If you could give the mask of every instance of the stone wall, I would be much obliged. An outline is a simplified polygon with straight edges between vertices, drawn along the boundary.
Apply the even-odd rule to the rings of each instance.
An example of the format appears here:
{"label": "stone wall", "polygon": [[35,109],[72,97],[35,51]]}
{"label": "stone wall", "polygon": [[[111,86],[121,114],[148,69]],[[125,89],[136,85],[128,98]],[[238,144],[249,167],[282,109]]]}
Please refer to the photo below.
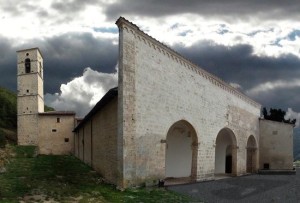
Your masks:
{"label": "stone wall", "polygon": [[293,169],[293,125],[284,123],[267,120],[260,120],[260,157],[260,161],[259,163],[260,169],[264,169],[266,167],[265,164],[267,164],[271,170],[289,170]]}
{"label": "stone wall", "polygon": [[79,133],[78,132],[74,132],[74,152],[73,152],[75,157],[79,157]]}
{"label": "stone wall", "polygon": [[21,145],[38,145],[38,114],[26,114],[22,115],[18,115],[17,121],[18,139],[18,144]]}
{"label": "stone wall", "polygon": [[92,120],[88,120],[84,126],[84,157],[84,162],[90,166],[91,166],[92,162],[92,149],[93,151],[92,144]]}
{"label": "stone wall", "polygon": [[84,161],[84,127],[80,129],[79,128],[78,135],[78,157],[80,160]]}
{"label": "stone wall", "polygon": [[75,151],[75,155],[80,159],[86,163],[91,166],[110,183],[117,184],[117,182],[120,177],[117,170],[117,104],[118,100],[116,96],[115,98],[98,111],[91,117],[87,120],[85,120],[83,125],[78,129],[75,135],[75,148],[79,147]]}
{"label": "stone wall", "polygon": [[38,145],[40,154],[45,154],[66,155],[71,154],[74,150],[74,136],[73,134],[75,114],[70,115],[66,115],[56,114],[58,115],[39,114],[39,130]]}
{"label": "stone wall", "polygon": [[260,105],[250,99],[218,78],[206,72],[178,54],[141,31],[138,27],[121,17],[117,22],[120,32],[119,50],[120,54],[119,69],[119,118],[118,145],[123,147],[123,159],[119,161],[119,171],[123,171],[123,180],[119,185],[126,187],[143,183],[147,180],[165,178],[165,166],[166,136],[169,129],[176,121],[184,120],[191,124],[195,130],[198,138],[198,155],[197,176],[198,180],[214,179],[215,147],[216,138],[221,129],[228,128],[234,132],[237,142],[235,148],[237,152],[237,175],[246,173],[246,151],[248,136],[253,135],[258,143],[258,119],[260,115]]}

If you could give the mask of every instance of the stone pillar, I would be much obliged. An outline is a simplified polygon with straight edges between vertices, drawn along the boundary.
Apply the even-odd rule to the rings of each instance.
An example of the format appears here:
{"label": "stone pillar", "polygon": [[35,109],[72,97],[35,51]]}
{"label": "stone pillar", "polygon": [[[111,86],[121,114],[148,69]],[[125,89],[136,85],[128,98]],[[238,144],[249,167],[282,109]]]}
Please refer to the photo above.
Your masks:
{"label": "stone pillar", "polygon": [[238,175],[237,166],[237,156],[238,146],[234,145],[231,146],[232,154],[232,176],[236,176]]}
{"label": "stone pillar", "polygon": [[191,179],[192,181],[196,181],[197,179],[197,170],[198,166],[197,168],[198,160],[198,149],[199,143],[192,143],[192,162],[191,175]]}
{"label": "stone pillar", "polygon": [[246,163],[247,173],[255,173],[257,170],[257,148],[255,147],[248,147],[246,148],[247,150],[247,158]]}

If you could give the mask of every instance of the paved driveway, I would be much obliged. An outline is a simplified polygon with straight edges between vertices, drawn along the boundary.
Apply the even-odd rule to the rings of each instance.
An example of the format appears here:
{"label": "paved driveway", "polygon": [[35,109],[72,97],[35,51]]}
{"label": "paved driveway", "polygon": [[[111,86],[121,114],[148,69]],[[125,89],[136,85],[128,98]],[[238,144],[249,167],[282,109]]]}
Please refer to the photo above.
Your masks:
{"label": "paved driveway", "polygon": [[224,179],[220,180],[196,183],[189,184],[183,185],[169,186],[168,189],[174,191],[181,193],[186,194],[194,198],[196,202],[220,203],[231,202],[253,202],[257,203],[264,202],[293,203],[300,202],[300,168],[298,168],[296,175],[253,175],[238,177]]}

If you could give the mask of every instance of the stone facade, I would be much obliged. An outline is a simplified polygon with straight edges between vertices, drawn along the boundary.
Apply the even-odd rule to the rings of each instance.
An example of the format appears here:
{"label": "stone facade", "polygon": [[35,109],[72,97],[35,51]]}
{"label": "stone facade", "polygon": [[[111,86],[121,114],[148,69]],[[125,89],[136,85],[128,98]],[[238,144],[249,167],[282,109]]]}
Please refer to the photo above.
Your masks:
{"label": "stone facade", "polygon": [[64,154],[66,155],[71,154],[74,150],[74,137],[73,130],[75,126],[74,120],[75,120],[75,112],[48,112],[44,113],[39,113],[39,133],[38,140],[39,152],[42,154],[53,154],[60,155]]}
{"label": "stone facade", "polygon": [[268,120],[260,119],[260,161],[259,166],[260,164],[260,169],[281,170],[289,170],[293,169],[293,151],[290,149],[293,149],[293,125],[291,124],[281,123]]}
{"label": "stone facade", "polygon": [[39,48],[34,48],[17,51],[17,84],[18,90],[17,101],[18,137],[18,145],[33,145],[38,146],[40,154],[69,154],[73,152],[74,144],[72,131],[75,125],[75,112],[51,112],[45,113],[44,108],[43,72],[43,58]]}
{"label": "stone facade", "polygon": [[232,155],[235,175],[246,174],[246,151],[248,138],[252,135],[258,144],[259,129],[260,105],[244,95],[218,78],[206,72],[175,52],[144,33],[136,26],[122,18],[117,21],[120,32],[119,90],[119,125],[118,138],[123,145],[123,159],[122,168],[124,177],[121,184],[125,187],[143,182],[147,179],[165,178],[165,155],[167,142],[166,138],[168,130],[175,123],[183,120],[191,125],[197,136],[197,175],[196,180],[206,180],[214,178],[215,170],[215,156],[217,136],[222,129],[229,129],[235,142],[229,141],[227,145],[231,145],[235,155]]}

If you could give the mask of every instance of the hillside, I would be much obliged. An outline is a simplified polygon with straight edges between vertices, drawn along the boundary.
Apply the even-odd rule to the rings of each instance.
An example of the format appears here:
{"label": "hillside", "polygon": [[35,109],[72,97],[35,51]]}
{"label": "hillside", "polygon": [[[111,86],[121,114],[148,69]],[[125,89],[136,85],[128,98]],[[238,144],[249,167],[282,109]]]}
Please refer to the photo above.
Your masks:
{"label": "hillside", "polygon": [[[2,87],[0,87],[0,148],[5,143],[4,138],[5,137],[9,139],[10,140],[16,140],[17,122],[17,97],[16,93]],[[45,111],[54,111],[54,109],[45,105]]]}
{"label": "hillside", "polygon": [[16,94],[4,88],[0,87],[0,127],[8,129],[16,129],[17,125],[17,98]]}

